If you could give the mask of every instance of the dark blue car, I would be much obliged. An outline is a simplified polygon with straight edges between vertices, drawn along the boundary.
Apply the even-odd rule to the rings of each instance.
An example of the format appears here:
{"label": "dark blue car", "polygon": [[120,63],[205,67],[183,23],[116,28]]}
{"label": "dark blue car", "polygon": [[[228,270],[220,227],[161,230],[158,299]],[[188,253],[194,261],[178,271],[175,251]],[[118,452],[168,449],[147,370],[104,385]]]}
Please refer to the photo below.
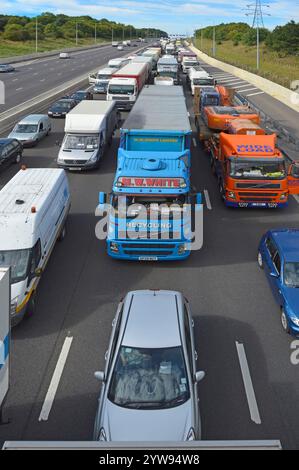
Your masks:
{"label": "dark blue car", "polygon": [[268,231],[263,237],[259,245],[258,258],[258,263],[260,267],[264,269],[266,275],[275,298],[280,307],[281,321],[284,330],[288,333],[299,336],[299,230],[285,229]]}

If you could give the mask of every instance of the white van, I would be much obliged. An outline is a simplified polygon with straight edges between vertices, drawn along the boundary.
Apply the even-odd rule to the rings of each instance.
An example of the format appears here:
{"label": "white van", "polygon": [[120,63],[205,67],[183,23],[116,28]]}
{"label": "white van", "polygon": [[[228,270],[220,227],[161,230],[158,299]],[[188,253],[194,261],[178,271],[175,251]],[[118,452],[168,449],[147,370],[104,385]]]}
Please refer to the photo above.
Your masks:
{"label": "white van", "polygon": [[11,138],[16,139],[21,142],[23,146],[34,146],[41,140],[46,136],[48,136],[51,130],[51,119],[47,115],[33,114],[24,118],[15,126],[11,132],[8,137]]}
{"label": "white van", "polygon": [[118,69],[126,65],[130,62],[130,59],[126,58],[117,58],[109,60],[108,65],[108,67],[113,68],[118,68]]}
{"label": "white van", "polygon": [[108,84],[114,73],[118,71],[118,68],[115,68],[107,67],[102,69],[98,72],[94,86],[92,90],[94,94],[101,94],[99,93],[105,94],[107,91]]}
{"label": "white van", "polygon": [[112,144],[114,132],[118,126],[120,116],[117,110],[115,101],[83,100],[72,110],[67,114],[65,122],[65,136],[61,146],[57,160],[58,167],[78,171],[98,168],[108,145]]}
{"label": "white van", "polygon": [[0,267],[11,266],[11,317],[12,325],[17,324],[23,317],[33,315],[35,307],[36,290],[41,276],[46,266],[57,239],[63,240],[65,233],[66,220],[70,207],[70,193],[68,181],[65,171],[60,169],[22,169],[6,184],[0,192]]}

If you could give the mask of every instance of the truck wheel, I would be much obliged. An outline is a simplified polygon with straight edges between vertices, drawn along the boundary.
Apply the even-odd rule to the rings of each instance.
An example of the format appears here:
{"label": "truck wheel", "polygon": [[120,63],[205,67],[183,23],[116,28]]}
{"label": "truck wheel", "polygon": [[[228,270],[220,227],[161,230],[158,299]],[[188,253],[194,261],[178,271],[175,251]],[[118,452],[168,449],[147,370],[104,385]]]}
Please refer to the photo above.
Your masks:
{"label": "truck wheel", "polygon": [[219,188],[220,196],[223,202],[225,201],[225,192],[222,181],[220,181],[219,184]]}
{"label": "truck wheel", "polygon": [[283,307],[281,310],[281,323],[284,330],[287,334],[290,334],[290,330],[286,314],[285,313]]}
{"label": "truck wheel", "polygon": [[64,225],[62,229],[58,238],[59,243],[60,242],[64,240],[66,235],[66,225]]}
{"label": "truck wheel", "polygon": [[27,305],[26,312],[24,316],[24,318],[28,319],[32,317],[35,314],[36,310],[36,292],[33,292]]}
{"label": "truck wheel", "polygon": [[18,164],[20,163],[22,156],[22,154],[18,154],[15,159],[15,163]]}

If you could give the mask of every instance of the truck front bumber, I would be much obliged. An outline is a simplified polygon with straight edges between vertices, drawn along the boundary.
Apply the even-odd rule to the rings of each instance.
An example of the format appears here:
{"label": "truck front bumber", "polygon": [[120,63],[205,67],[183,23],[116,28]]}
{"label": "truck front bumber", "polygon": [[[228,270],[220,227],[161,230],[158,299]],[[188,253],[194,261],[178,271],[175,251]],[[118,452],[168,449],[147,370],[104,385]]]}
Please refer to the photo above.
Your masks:
{"label": "truck front bumber", "polygon": [[268,209],[284,208],[288,206],[288,201],[284,202],[277,203],[275,202],[239,202],[227,200],[223,201],[227,207],[240,208],[270,208]]}
{"label": "truck front bumber", "polygon": [[[157,241],[145,240],[143,241],[139,240],[135,241],[129,240],[124,241],[114,240],[107,240],[107,249],[108,255],[115,259],[119,259],[135,261],[173,261],[184,260],[190,256],[191,250],[185,250],[180,253],[179,250],[185,245],[181,240],[181,242],[169,240],[170,241]],[[118,249],[117,253],[114,249],[111,249],[117,245]]]}

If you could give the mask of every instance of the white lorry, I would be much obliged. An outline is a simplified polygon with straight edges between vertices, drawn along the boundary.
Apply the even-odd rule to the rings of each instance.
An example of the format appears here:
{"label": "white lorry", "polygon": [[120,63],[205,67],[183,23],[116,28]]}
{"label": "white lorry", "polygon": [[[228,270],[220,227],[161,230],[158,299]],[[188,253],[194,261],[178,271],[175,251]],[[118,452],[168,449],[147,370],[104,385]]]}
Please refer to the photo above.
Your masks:
{"label": "white lorry", "polygon": [[119,119],[119,114],[116,109],[115,102],[111,102],[95,100],[94,101],[86,100],[80,102],[76,107],[67,114],[65,124],[65,135],[58,156],[57,163],[59,167],[71,170],[86,170],[98,167],[106,149],[107,144],[111,144],[114,132],[117,127]]}
{"label": "white lorry", "polygon": [[36,294],[37,286],[55,245],[57,239],[63,240],[65,233],[65,226],[71,203],[69,186],[67,176],[64,170],[58,169],[29,169],[23,168],[0,190],[0,267],[11,267],[11,322],[12,326],[18,323],[25,316],[31,316],[35,310]]}
{"label": "white lorry", "polygon": [[178,64],[177,60],[174,56],[170,55],[164,55],[163,57],[159,59],[157,66],[157,70],[158,76],[163,77],[169,77],[173,79],[174,83],[174,84],[178,84],[179,79],[178,74]]}
{"label": "white lorry", "polygon": [[188,70],[186,82],[188,84],[192,94],[194,97],[195,87],[197,86],[202,88],[209,87],[214,87],[216,84],[216,80],[207,72],[199,67],[194,67],[196,68],[191,68]]}
{"label": "white lorry", "polygon": [[117,103],[117,108],[129,111],[133,106],[136,101],[139,94],[148,79],[148,64],[144,63],[130,63],[115,73],[109,82],[106,97],[107,101],[113,101]]}
{"label": "white lorry", "polygon": [[196,55],[192,56],[188,55],[186,56],[184,55],[181,62],[182,66],[183,73],[187,73],[188,69],[189,69],[192,67],[198,66],[199,64],[198,57],[197,59]]}

